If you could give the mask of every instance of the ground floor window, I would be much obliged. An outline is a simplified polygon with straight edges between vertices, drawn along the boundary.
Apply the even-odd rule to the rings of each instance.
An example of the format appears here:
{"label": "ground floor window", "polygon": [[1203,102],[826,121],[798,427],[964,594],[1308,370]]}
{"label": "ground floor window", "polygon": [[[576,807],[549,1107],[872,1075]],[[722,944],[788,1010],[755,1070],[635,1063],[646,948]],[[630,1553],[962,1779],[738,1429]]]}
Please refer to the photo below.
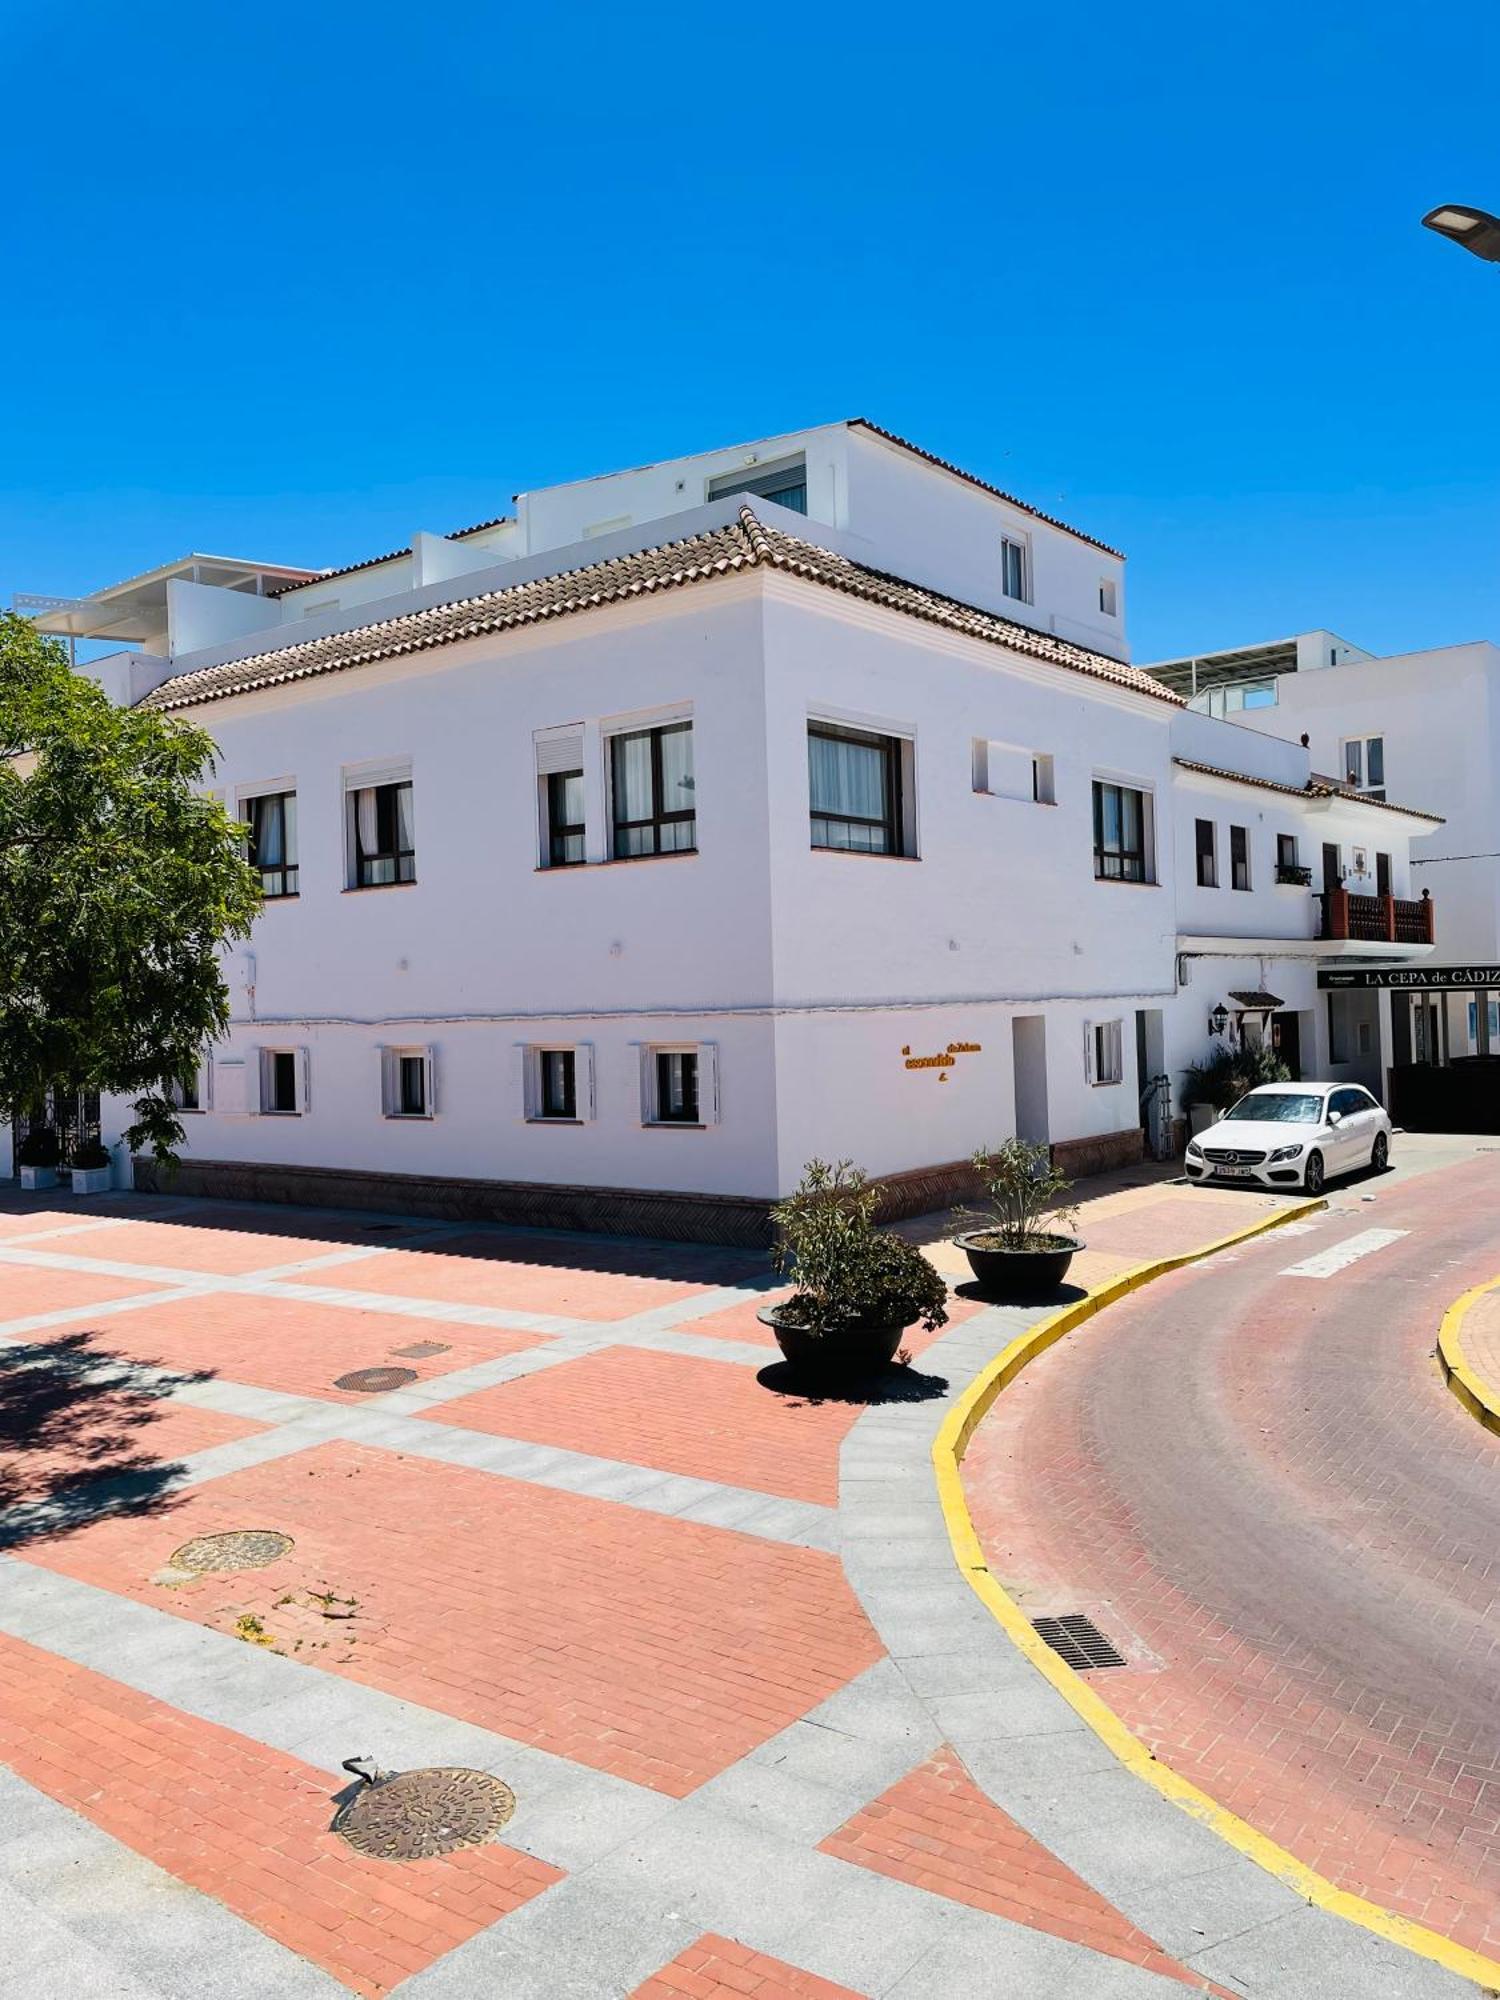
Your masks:
{"label": "ground floor window", "polygon": [[1093,1085],[1113,1085],[1123,1081],[1123,1023],[1118,1020],[1085,1024],[1085,1062],[1088,1081]]}
{"label": "ground floor window", "polygon": [[285,1049],[261,1049],[260,1054],[260,1111],[267,1115],[300,1115],[306,1108],[305,1052]]}
{"label": "ground floor window", "polygon": [[539,1050],[540,1082],[539,1115],[545,1118],[575,1119],[577,1114],[576,1059],[573,1049]]}
{"label": "ground floor window", "polygon": [[387,1048],[382,1050],[382,1111],[387,1118],[425,1119],[434,1116],[433,1052],[427,1048]]}
{"label": "ground floor window", "polygon": [[718,1070],[716,1049],[710,1045],[675,1045],[667,1047],[649,1047],[642,1050],[642,1120],[646,1125],[704,1126],[718,1121]]}

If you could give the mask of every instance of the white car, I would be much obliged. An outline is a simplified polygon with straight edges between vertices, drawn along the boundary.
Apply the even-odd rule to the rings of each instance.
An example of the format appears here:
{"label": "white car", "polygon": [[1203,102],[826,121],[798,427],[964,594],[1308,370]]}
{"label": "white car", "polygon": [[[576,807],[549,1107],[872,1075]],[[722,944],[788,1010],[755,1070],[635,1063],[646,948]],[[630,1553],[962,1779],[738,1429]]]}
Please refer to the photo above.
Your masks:
{"label": "white car", "polygon": [[1320,1194],[1328,1178],[1362,1169],[1384,1170],[1388,1162],[1392,1122],[1383,1107],[1361,1086],[1313,1082],[1262,1085],[1241,1098],[1220,1120],[1190,1140],[1186,1150],[1186,1171],[1190,1181],[1235,1180],[1272,1188],[1302,1187],[1308,1194]]}

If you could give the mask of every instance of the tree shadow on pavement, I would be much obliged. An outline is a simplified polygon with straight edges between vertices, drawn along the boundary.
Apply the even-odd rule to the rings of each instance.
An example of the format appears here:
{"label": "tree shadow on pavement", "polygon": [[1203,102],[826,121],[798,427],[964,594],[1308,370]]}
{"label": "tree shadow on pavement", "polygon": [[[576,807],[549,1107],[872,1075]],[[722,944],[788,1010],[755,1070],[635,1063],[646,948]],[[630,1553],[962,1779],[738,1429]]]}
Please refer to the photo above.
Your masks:
{"label": "tree shadow on pavement", "polygon": [[862,1405],[905,1404],[925,1402],[945,1397],[950,1389],[947,1377],[923,1373],[910,1366],[893,1366],[869,1375],[826,1380],[800,1372],[783,1360],[768,1365],[757,1372],[757,1381],[767,1389],[794,1402],[815,1405],[827,1402]]}
{"label": "tree shadow on pavement", "polygon": [[214,1371],[181,1372],[146,1366],[134,1358],[97,1345],[93,1335],[83,1330],[12,1348],[0,1355],[0,1549],[71,1532],[104,1517],[162,1512],[176,1504],[171,1492],[186,1470],[183,1462],[154,1455],[147,1434],[171,1397],[190,1384],[210,1379]]}

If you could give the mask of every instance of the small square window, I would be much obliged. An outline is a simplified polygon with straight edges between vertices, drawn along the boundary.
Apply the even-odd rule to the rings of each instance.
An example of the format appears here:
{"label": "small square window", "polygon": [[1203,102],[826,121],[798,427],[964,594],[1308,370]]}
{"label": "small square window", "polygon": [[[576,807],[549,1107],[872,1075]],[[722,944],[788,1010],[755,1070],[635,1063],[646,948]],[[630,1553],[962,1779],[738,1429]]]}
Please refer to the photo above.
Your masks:
{"label": "small square window", "polygon": [[263,1049],[260,1053],[260,1108],[263,1115],[299,1115],[304,1109],[304,1095],[300,1079],[302,1066],[297,1050]]}
{"label": "small square window", "polygon": [[206,1094],[204,1069],[200,1067],[188,1072],[184,1076],[168,1081],[166,1092],[169,1101],[179,1112],[196,1113],[204,1111]]}

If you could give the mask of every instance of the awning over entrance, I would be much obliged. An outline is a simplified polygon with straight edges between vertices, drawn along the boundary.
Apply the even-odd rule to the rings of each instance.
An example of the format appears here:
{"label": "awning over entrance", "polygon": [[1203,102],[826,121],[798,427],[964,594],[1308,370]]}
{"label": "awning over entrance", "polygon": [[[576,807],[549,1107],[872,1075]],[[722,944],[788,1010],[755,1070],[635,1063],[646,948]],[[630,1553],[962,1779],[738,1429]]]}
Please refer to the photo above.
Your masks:
{"label": "awning over entrance", "polygon": [[1274,1011],[1281,1008],[1284,1003],[1278,996],[1263,990],[1253,991],[1231,991],[1229,997],[1245,1011]]}

